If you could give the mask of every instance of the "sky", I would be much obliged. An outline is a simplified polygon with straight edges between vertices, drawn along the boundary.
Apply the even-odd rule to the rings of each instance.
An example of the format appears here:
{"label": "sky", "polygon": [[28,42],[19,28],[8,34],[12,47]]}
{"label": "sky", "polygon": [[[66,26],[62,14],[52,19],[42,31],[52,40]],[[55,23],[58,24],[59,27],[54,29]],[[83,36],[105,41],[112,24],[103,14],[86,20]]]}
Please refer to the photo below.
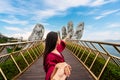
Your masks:
{"label": "sky", "polygon": [[67,26],[68,21],[72,21],[74,26],[74,30],[76,30],[77,25],[81,22],[84,22],[85,26],[84,25],[84,30],[83,35],[81,39],[84,40],[120,40],[120,0],[0,0],[0,33],[1,33],[6,36],[11,37],[19,38],[22,37],[27,40],[31,33],[32,33],[32,29],[34,28],[37,23],[43,24],[45,28],[45,37],[48,32],[51,31],[61,31],[61,30],[63,26]]}

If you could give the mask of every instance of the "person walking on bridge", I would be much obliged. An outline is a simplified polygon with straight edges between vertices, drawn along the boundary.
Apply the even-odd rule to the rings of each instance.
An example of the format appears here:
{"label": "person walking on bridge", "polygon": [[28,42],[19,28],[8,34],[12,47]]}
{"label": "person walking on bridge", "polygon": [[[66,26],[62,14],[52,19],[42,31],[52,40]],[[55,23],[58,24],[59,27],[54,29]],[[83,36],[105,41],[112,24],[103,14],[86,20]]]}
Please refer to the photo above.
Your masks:
{"label": "person walking on bridge", "polygon": [[70,76],[71,72],[71,66],[65,62],[64,57],[61,52],[64,50],[65,46],[66,46],[65,41],[69,36],[69,34],[65,39],[61,40],[60,41],[60,37],[59,37],[57,32],[52,32],[54,31],[50,32],[47,34],[47,36],[45,40],[45,48],[43,58],[44,59],[43,62],[44,69],[46,73],[45,80],[66,80],[66,78]]}

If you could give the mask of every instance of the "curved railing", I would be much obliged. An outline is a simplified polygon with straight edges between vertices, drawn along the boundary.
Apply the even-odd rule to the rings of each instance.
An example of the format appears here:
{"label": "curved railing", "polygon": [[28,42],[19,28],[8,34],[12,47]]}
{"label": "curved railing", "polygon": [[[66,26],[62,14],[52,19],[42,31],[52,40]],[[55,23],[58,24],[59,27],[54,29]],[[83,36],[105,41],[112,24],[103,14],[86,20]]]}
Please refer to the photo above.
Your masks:
{"label": "curved railing", "polygon": [[78,40],[71,40],[67,41],[67,48],[71,51],[72,51],[74,56],[80,61],[93,77],[96,80],[119,80],[120,78],[120,42],[119,44],[103,42],[92,41]]}
{"label": "curved railing", "polygon": [[44,47],[43,41],[32,41],[34,42],[30,41],[32,42],[28,41],[30,42],[20,42],[12,43],[0,44],[0,80],[9,80],[13,79],[13,80],[15,79],[21,74],[35,62],[38,58],[42,54]]}

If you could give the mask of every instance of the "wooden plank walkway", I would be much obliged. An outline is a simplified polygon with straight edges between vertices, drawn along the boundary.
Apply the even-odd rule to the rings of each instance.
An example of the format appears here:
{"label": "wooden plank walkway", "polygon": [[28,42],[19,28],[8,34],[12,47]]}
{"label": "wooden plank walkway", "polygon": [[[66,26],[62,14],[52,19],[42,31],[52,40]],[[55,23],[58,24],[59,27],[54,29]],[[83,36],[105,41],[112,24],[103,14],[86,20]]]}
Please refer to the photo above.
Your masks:
{"label": "wooden plank walkway", "polygon": [[[72,66],[72,70],[71,75],[67,80],[94,80],[92,77],[83,66],[70,52],[70,50],[69,52],[66,48],[63,52],[63,54],[67,63],[68,63]],[[43,69],[43,64],[42,66],[43,58],[41,57],[37,60],[39,61],[37,61],[27,70],[25,70],[27,71],[23,73],[17,80],[45,80],[45,73]]]}

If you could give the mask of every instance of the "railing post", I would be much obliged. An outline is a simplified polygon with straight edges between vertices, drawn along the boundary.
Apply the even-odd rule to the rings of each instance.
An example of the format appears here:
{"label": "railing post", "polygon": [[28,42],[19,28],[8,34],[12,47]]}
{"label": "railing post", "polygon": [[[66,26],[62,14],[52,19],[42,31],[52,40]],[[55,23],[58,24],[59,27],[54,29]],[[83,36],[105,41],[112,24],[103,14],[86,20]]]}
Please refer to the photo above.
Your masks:
{"label": "railing post", "polygon": [[[37,49],[40,54],[41,52],[41,51],[38,45],[36,48]],[[39,45],[42,45],[40,42]]]}
{"label": "railing post", "polygon": [[100,53],[97,53],[89,69],[91,69],[93,65],[99,54]]}
{"label": "railing post", "polygon": [[75,52],[75,56],[78,50],[78,45],[76,45],[77,47]]}
{"label": "railing post", "polygon": [[37,50],[37,46],[36,44],[34,48],[38,55],[39,55],[39,52]]}
{"label": "railing post", "polygon": [[71,51],[72,49],[72,53],[74,49],[74,45],[75,45],[73,42],[72,48]]}
{"label": "railing post", "polygon": [[36,58],[38,58],[33,49],[31,47],[31,49],[34,54]]}
{"label": "railing post", "polygon": [[[114,64],[117,64],[119,68],[120,64],[117,62],[120,62],[120,58],[116,56],[115,57],[112,53],[111,55],[105,47],[104,49],[104,45],[107,46],[112,46],[112,48],[113,48],[119,53],[120,53],[120,49],[118,48],[120,48],[120,44],[108,43],[104,42],[90,41],[79,40],[79,42],[81,42],[81,44],[79,44],[79,46],[73,42],[74,43],[69,43],[70,47],[72,52],[75,52],[73,55],[79,60],[90,73],[94,78],[96,80],[100,80],[101,76],[103,73],[105,69],[109,62],[111,62],[111,65],[108,66],[111,66],[113,62],[113,65],[115,65],[117,69],[117,66]],[[104,65],[103,63],[103,66],[104,67],[100,68],[99,74],[98,74],[95,72],[93,71],[92,73],[92,70],[94,66],[94,65],[96,65],[96,61],[99,62],[99,61],[103,61]],[[89,57],[93,59],[91,61],[90,59],[90,63],[87,63],[86,64],[87,60],[89,60]],[[99,51],[99,47],[100,48],[106,53],[104,54],[103,52]],[[83,52],[80,54],[83,54],[79,56],[80,52]],[[83,62],[83,56],[85,60]],[[77,47],[81,46],[80,47],[80,48]],[[106,62],[104,63],[104,62],[104,60]],[[101,62],[100,65],[102,65]],[[89,45],[87,44],[90,43]],[[78,51],[76,50],[79,49]],[[95,66],[96,67],[98,66]],[[97,75],[99,76],[96,76]]]}
{"label": "railing post", "polygon": [[[75,52],[76,48],[77,48],[76,43],[73,44],[75,44],[73,52],[74,52]],[[75,54],[76,53],[74,53],[74,54]]]}
{"label": "railing post", "polygon": [[12,52],[16,51],[14,50],[18,47],[18,43],[17,45],[14,46],[16,47],[14,47]]}
{"label": "railing post", "polygon": [[80,49],[77,55],[78,56],[80,54],[82,46],[80,46]]}
{"label": "railing post", "polygon": [[84,62],[85,64],[91,52],[91,49],[87,56]]}
{"label": "railing post", "polygon": [[104,66],[101,71],[101,72],[98,77],[98,80],[99,80],[101,76],[107,65],[110,59],[110,58],[109,56]]}
{"label": "railing post", "polygon": [[7,78],[3,72],[1,68],[0,67],[0,71],[4,79],[7,80]]}
{"label": "railing post", "polygon": [[10,56],[18,69],[20,73],[22,72],[17,63],[12,55],[12,53]]}
{"label": "railing post", "polygon": [[28,53],[32,60],[33,62],[34,60],[29,51],[27,50]]}
{"label": "railing post", "polygon": [[21,51],[20,53],[21,55],[28,66],[29,66],[28,62],[27,61]]}
{"label": "railing post", "polygon": [[[42,45],[39,45],[42,43],[38,44],[40,43],[36,43],[39,41],[34,42],[36,41],[32,42],[34,41],[29,41],[27,42],[22,42],[10,43],[0,44],[0,52],[2,52],[2,50],[8,46],[9,47],[12,49],[12,52],[8,54],[1,54],[0,59],[0,63],[4,63],[0,65],[1,66],[0,68],[0,72],[1,76],[0,76],[1,78],[2,76],[3,80],[7,80],[7,78],[10,78],[10,80],[16,80],[28,67],[29,69],[30,64],[31,66],[34,61],[35,63],[35,59],[39,57],[37,56],[40,56],[40,54],[38,54],[44,50],[38,48],[41,48]],[[12,76],[10,77],[9,73],[8,75],[9,72],[6,74],[7,73],[3,71],[3,68],[6,67],[6,68],[10,66],[8,65],[12,66],[13,65],[15,66],[15,70],[17,70],[17,72],[15,71],[16,73],[15,74],[10,72],[10,73]],[[21,61],[21,58],[24,63],[25,61],[25,66],[23,70],[22,68],[24,67],[20,67],[23,65],[18,63],[20,62],[18,61]],[[20,50],[17,50],[16,52],[17,47],[18,49],[20,46]],[[9,71],[11,69],[7,69],[9,70],[5,70],[5,71]],[[30,59],[32,60],[27,60]],[[10,64],[5,64],[8,63]],[[27,45],[24,45],[25,44]],[[41,47],[38,47],[39,46]]]}
{"label": "railing post", "polygon": [[72,45],[70,44],[69,43],[70,48],[68,49],[71,50],[72,49]]}

